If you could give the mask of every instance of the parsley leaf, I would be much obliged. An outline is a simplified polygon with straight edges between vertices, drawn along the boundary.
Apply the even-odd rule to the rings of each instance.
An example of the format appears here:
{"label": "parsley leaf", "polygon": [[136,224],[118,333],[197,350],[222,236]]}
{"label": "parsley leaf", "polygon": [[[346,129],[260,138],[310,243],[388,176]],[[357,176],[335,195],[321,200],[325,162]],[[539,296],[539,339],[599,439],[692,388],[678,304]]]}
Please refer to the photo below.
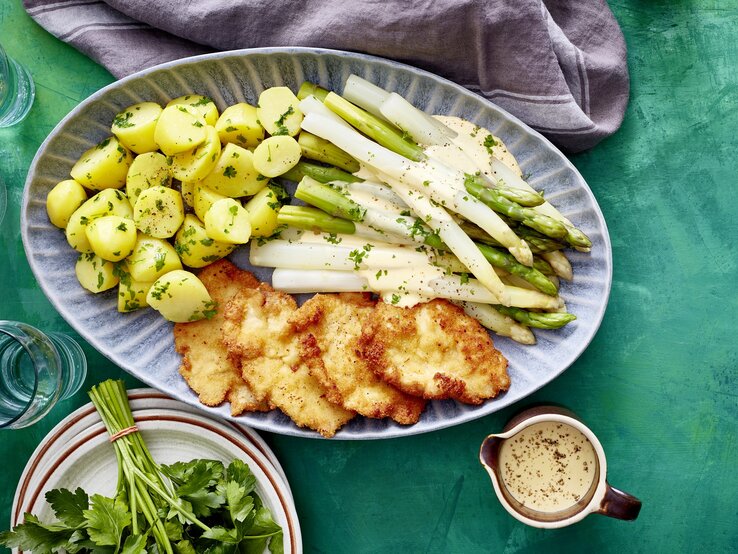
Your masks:
{"label": "parsley leaf", "polygon": [[46,500],[51,506],[56,516],[61,522],[70,527],[77,528],[84,526],[85,522],[84,510],[89,509],[89,499],[87,494],[82,488],[77,488],[74,493],[66,489],[56,489],[47,492],[45,496]]}
{"label": "parsley leaf", "polygon": [[87,524],[87,531],[91,540],[100,545],[106,545],[120,547],[122,535],[125,528],[131,524],[131,513],[120,499],[113,499],[97,494],[91,497],[91,509],[83,511]]}

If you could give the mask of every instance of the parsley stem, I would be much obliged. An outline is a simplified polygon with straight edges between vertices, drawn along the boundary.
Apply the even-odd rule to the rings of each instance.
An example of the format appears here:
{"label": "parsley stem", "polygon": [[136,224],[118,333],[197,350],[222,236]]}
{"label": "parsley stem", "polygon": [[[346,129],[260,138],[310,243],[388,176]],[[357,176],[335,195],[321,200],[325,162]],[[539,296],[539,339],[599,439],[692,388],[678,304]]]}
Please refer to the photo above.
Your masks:
{"label": "parsley stem", "polygon": [[192,523],[196,525],[205,531],[209,531],[212,529],[200,521],[193,513],[186,510],[181,507],[176,499],[172,498],[167,492],[163,490],[155,483],[146,476],[142,471],[135,466],[131,468],[133,472],[162,498],[170,504],[172,508]]}

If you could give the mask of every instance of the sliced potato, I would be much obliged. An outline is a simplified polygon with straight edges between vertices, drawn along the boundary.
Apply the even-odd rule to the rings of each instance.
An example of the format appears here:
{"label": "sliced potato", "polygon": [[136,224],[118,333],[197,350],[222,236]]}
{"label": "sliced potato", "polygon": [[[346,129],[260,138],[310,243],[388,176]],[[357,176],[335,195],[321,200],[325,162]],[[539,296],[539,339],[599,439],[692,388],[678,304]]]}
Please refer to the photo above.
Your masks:
{"label": "sliced potato", "polygon": [[168,156],[193,149],[206,140],[205,123],[181,104],[165,108],[160,115],[156,126],[154,138],[159,148]]}
{"label": "sliced potato", "polygon": [[132,206],[134,205],[139,195],[145,190],[153,186],[158,185],[167,187],[171,185],[171,159],[158,152],[150,152],[136,156],[129,169],[126,179],[126,193]]}
{"label": "sliced potato", "polygon": [[205,126],[206,137],[205,141],[193,150],[175,154],[172,159],[172,172],[175,178],[181,181],[195,182],[201,180],[213,170],[217,163],[221,150],[221,144],[217,132],[213,126]]}
{"label": "sliced potato", "polygon": [[127,265],[133,279],[143,282],[152,282],[168,272],[182,268],[181,262],[173,246],[165,240],[139,234],[133,254],[126,259]]}
{"label": "sliced potato", "polygon": [[255,147],[264,139],[264,129],[259,122],[256,108],[246,103],[239,103],[229,107],[223,111],[215,126],[222,143],[233,143],[243,147]]}
{"label": "sliced potato", "polygon": [[183,224],[176,235],[174,246],[176,251],[185,265],[194,268],[204,267],[228,255],[235,249],[237,245],[216,241],[208,236],[204,225],[194,214],[187,214]]}
{"label": "sliced potato", "polygon": [[84,202],[71,216],[65,230],[67,241],[74,249],[80,252],[93,252],[84,229],[91,221],[102,216],[115,215],[132,220],[133,210],[125,194],[115,189],[105,189]]}
{"label": "sliced potato", "polygon": [[110,289],[116,286],[120,280],[116,272],[116,267],[114,263],[103,259],[93,253],[81,253],[77,261],[75,267],[75,273],[78,280],[82,287],[94,293],[102,292]]}
{"label": "sliced potato", "polygon": [[160,312],[167,320],[175,322],[187,322],[214,317],[217,307],[211,298],[205,286],[193,273],[182,270],[175,270],[157,279],[149,291],[147,297],[147,301],[151,307]]}
{"label": "sliced potato", "polygon": [[301,148],[296,140],[290,136],[273,136],[266,139],[254,150],[253,159],[254,168],[261,174],[269,178],[276,177],[285,173],[295,166],[298,162],[302,154]]}
{"label": "sliced potato", "polygon": [[97,191],[109,188],[121,188],[125,183],[127,173],[134,157],[129,150],[122,145],[116,137],[112,136],[105,139],[95,146],[84,153],[70,171],[72,178],[85,187],[92,190]]}
{"label": "sliced potato", "polygon": [[195,94],[181,96],[170,101],[165,107],[181,105],[186,107],[203,118],[207,125],[214,126],[219,118],[218,110],[213,100],[206,96]]}
{"label": "sliced potato", "polygon": [[60,228],[66,228],[70,218],[75,211],[87,200],[87,194],[83,186],[71,179],[62,181],[55,185],[48,194],[46,202],[47,213],[52,224]]}
{"label": "sliced potato", "polygon": [[243,206],[249,214],[251,229],[251,235],[254,237],[267,237],[272,235],[278,227],[277,215],[281,205],[281,203],[277,195],[269,186],[260,191]]}
{"label": "sliced potato", "polygon": [[194,194],[196,183],[183,181],[180,186],[180,190],[183,198],[183,200],[186,206],[194,209]]}
{"label": "sliced potato", "polygon": [[137,239],[137,233],[135,224],[133,220],[113,215],[101,217],[93,220],[85,228],[85,233],[93,252],[102,259],[114,262],[120,261],[133,253]]}
{"label": "sliced potato", "polygon": [[152,102],[144,102],[130,106],[115,116],[111,129],[112,132],[124,146],[137,154],[155,151],[159,148],[154,139],[155,128],[162,109],[159,104]]}
{"label": "sliced potato", "polygon": [[205,215],[214,202],[228,197],[199,184],[195,184],[193,197],[194,201],[194,210],[197,216],[200,220],[204,220]]}
{"label": "sliced potato", "polygon": [[238,201],[230,198],[226,198],[215,202],[207,212],[204,221],[206,232],[209,237],[215,240],[232,244],[245,244],[249,240],[251,233],[251,226],[248,213]]}
{"label": "sliced potato", "polygon": [[184,220],[184,208],[181,194],[177,190],[160,186],[154,186],[142,192],[135,204],[133,218],[138,229],[145,234],[157,238],[168,238],[175,234]]}
{"label": "sliced potato", "polygon": [[261,124],[270,135],[284,135],[295,136],[300,130],[300,125],[303,119],[303,115],[299,108],[299,100],[288,87],[272,87],[263,91],[259,97],[257,109],[257,116]]}
{"label": "sliced potato", "polygon": [[202,185],[223,195],[235,198],[254,194],[266,186],[268,179],[264,177],[254,168],[252,152],[234,144],[228,143],[223,149],[220,157],[210,173],[202,181]]}
{"label": "sliced potato", "polygon": [[117,308],[119,312],[125,313],[149,306],[146,300],[148,292],[153,284],[153,282],[144,282],[136,281],[131,275],[127,264],[124,262],[116,265],[116,273],[120,279],[118,291]]}

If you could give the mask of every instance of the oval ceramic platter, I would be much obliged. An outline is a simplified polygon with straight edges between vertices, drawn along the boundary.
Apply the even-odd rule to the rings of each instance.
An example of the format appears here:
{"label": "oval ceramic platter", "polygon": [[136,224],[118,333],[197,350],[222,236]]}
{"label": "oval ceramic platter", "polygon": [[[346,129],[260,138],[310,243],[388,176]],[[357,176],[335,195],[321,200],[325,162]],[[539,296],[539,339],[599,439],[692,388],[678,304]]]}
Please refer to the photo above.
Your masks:
{"label": "oval ceramic platter", "polygon": [[[508,359],[512,386],[507,393],[480,406],[469,406],[450,401],[431,402],[418,424],[405,427],[390,421],[355,418],[335,436],[339,439],[386,438],[421,433],[462,423],[496,411],[527,396],[560,374],[576,360],[593,338],[601,322],[610,292],[612,270],[611,247],[604,218],[589,187],[573,165],[549,141],[507,112],[458,85],[416,68],[379,58],[352,53],[306,48],[267,48],[218,53],[175,61],[127,77],[90,96],[59,123],[38,151],[28,174],[22,209],[22,235],[28,260],[42,289],[62,316],[96,349],[137,378],[171,396],[225,418],[231,418],[227,404],[217,408],[202,407],[178,373],[180,359],[174,348],[171,325],[150,309],[123,315],[117,312],[114,291],[94,296],[79,287],[74,272],[76,254],[67,244],[63,233],[49,223],[45,209],[46,194],[59,181],[65,179],[80,154],[110,134],[110,125],[116,113],[135,102],[154,101],[163,104],[180,95],[198,93],[212,97],[220,110],[236,102],[256,103],[260,92],[267,87],[285,85],[295,90],[306,79],[340,92],[347,77],[353,72],[403,96],[425,112],[459,116],[476,123],[503,139],[534,187],[545,191],[547,199],[593,239],[592,253],[568,252],[575,274],[574,282],[562,284],[561,295],[578,319],[559,331],[536,331],[538,344],[526,347],[507,339],[495,337],[495,344]],[[239,416],[236,420],[255,428],[290,435],[318,437],[317,433],[298,428],[276,409],[268,413]],[[232,255],[233,262],[249,270],[247,246]],[[269,282],[271,271],[256,267],[254,274]]]}
{"label": "oval ceramic platter", "polygon": [[[256,433],[248,428],[195,413],[186,406],[150,390],[136,390],[129,393],[133,416],[154,459],[159,463],[167,464],[199,458],[215,459],[227,464],[234,458],[240,458],[249,466],[256,479],[256,490],[284,531],[285,553],[299,554],[303,551],[299,522],[292,496],[282,469],[270,449]],[[88,404],[80,408],[59,423],[41,442],[28,461],[17,487],[11,513],[11,527],[22,522],[24,513],[34,513],[43,521],[53,521],[54,515],[44,496],[50,490],[60,488],[75,490],[78,486],[89,492],[112,496],[115,491],[118,469],[115,454],[102,421],[92,405]]]}

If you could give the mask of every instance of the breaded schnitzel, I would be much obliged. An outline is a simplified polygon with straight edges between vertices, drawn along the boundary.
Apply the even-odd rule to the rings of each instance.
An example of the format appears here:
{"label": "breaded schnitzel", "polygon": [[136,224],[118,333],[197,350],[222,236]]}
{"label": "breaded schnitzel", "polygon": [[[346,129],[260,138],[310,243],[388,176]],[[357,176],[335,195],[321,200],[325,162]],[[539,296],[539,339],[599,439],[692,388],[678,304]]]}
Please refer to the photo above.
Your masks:
{"label": "breaded schnitzel", "polygon": [[365,321],[359,344],[370,368],[380,377],[405,392],[429,399],[452,399],[471,404],[479,404],[509,388],[510,381],[506,370],[507,361],[494,346],[488,333],[475,319],[465,314],[462,309],[445,300],[437,299],[409,308],[401,308],[380,302]]}
{"label": "breaded schnitzel", "polygon": [[309,427],[327,437],[333,436],[338,429],[353,417],[355,413],[329,401],[326,396],[326,391],[300,360],[298,339],[288,321],[297,309],[295,301],[290,295],[273,290],[269,285],[261,284],[258,289],[243,289],[229,302],[224,311],[223,340],[231,356],[239,361],[244,379],[259,399],[279,408],[300,427]]}
{"label": "breaded schnitzel", "polygon": [[389,417],[402,424],[416,424],[425,405],[425,400],[404,393],[380,379],[369,368],[362,356],[357,341],[360,336],[364,320],[373,312],[375,303],[369,294],[351,293],[335,294],[317,294],[297,310],[288,320],[299,335],[300,356],[312,374],[325,389],[327,398],[333,402],[367,417],[378,418]]}
{"label": "breaded schnitzel", "polygon": [[174,327],[175,348],[182,356],[180,372],[194,392],[199,395],[200,402],[209,406],[219,405],[226,399],[230,402],[232,415],[236,416],[246,411],[266,411],[270,408],[266,403],[258,401],[241,377],[241,370],[228,359],[228,352],[221,340],[224,308],[228,301],[241,290],[257,288],[260,283],[251,273],[241,270],[228,261],[223,259],[206,267],[199,273],[199,277],[207,289],[213,300],[218,303],[218,310],[213,318],[187,323],[177,323]]}

